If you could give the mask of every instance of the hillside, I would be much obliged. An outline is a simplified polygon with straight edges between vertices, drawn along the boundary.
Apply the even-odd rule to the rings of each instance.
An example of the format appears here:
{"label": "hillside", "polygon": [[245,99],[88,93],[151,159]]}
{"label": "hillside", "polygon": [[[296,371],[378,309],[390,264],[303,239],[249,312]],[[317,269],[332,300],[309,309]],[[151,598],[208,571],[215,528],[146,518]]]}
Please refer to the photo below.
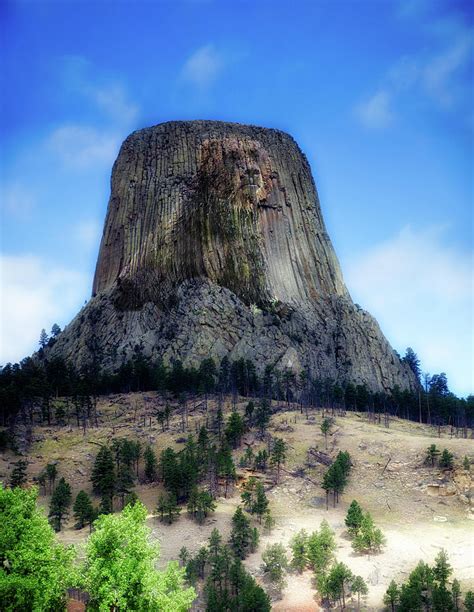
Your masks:
{"label": "hillside", "polygon": [[[261,529],[260,547],[244,561],[246,566],[264,584],[261,569],[261,554],[267,544],[278,542],[287,543],[293,534],[303,528],[313,532],[325,518],[336,533],[337,543],[336,557],[365,579],[370,589],[362,609],[379,610],[384,592],[392,579],[403,582],[420,559],[431,563],[441,548],[445,549],[464,592],[474,586],[474,554],[472,543],[474,511],[473,475],[460,467],[464,456],[474,460],[474,442],[470,430],[468,439],[455,437],[449,428],[438,429],[390,417],[390,424],[368,422],[366,415],[355,413],[335,416],[335,424],[327,442],[327,454],[334,459],[339,450],[349,451],[353,465],[348,485],[339,504],[326,510],[325,494],[320,485],[326,466],[318,463],[308,449],[326,451],[324,437],[321,432],[322,410],[310,411],[307,416],[296,406],[273,402],[273,413],[267,434],[287,441],[289,451],[278,484],[271,469],[263,476],[271,510],[277,522],[270,534]],[[90,472],[99,446],[110,442],[115,438],[127,438],[151,445],[158,456],[168,445],[179,451],[190,433],[196,435],[202,425],[209,424],[217,408],[217,397],[211,397],[207,403],[201,398],[188,401],[185,414],[182,405],[151,392],[116,395],[99,398],[97,407],[98,426],[79,430],[71,418],[70,426],[38,427],[34,428],[34,441],[28,456],[28,476],[33,480],[48,462],[58,462],[58,473],[71,483],[74,497],[81,488],[91,493]],[[216,512],[201,525],[188,518],[184,509],[178,521],[168,527],[153,516],[162,487],[160,483],[138,484],[135,490],[150,512],[148,522],[161,546],[161,564],[176,558],[183,545],[193,552],[205,543],[215,526],[226,537],[230,530],[230,519],[240,501],[241,486],[251,472],[239,468],[237,484],[227,498],[219,497]],[[353,498],[370,512],[388,540],[381,553],[369,556],[354,554],[343,520]],[[306,571],[301,575],[289,574],[282,599],[274,599],[273,610],[317,610],[317,596],[312,583],[312,572]],[[455,456],[455,469],[451,471],[428,467],[424,462],[427,447],[434,442],[441,449],[448,448]],[[75,530],[72,518],[57,536],[65,542],[79,544],[87,538],[89,529]],[[235,464],[249,445],[254,452],[267,445],[252,430],[244,435],[241,446],[233,452]],[[0,480],[7,481],[12,463],[18,459],[10,451],[0,457]],[[172,415],[166,431],[153,415],[168,402],[172,405]],[[226,419],[232,408],[232,397],[226,397],[223,406]],[[249,399],[237,398],[236,407],[242,414]],[[42,495],[39,501],[47,508],[50,496]],[[187,420],[186,431],[181,430]],[[198,601],[195,609],[202,609]]]}

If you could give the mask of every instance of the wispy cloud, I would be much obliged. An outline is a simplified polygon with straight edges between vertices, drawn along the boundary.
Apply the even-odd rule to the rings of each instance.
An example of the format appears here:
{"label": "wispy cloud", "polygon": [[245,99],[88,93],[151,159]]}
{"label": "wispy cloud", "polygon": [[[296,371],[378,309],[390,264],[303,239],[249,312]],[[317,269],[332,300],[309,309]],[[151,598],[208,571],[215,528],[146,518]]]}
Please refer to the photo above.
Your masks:
{"label": "wispy cloud", "polygon": [[56,129],[51,133],[46,142],[47,148],[52,152],[67,166],[78,169],[85,169],[100,164],[110,165],[117,153],[120,141],[120,135],[116,132],[104,131],[89,126],[66,124]]}
{"label": "wispy cloud", "polygon": [[111,164],[118,151],[119,145],[128,131],[133,128],[139,114],[139,106],[131,100],[125,87],[120,81],[102,77],[95,72],[91,63],[83,56],[66,56],[61,59],[60,68],[62,84],[67,92],[82,99],[85,105],[90,111],[101,114],[101,119],[92,124],[71,122],[56,127],[46,140],[47,148],[69,167],[79,169],[89,168],[97,164]]}
{"label": "wispy cloud", "polygon": [[54,264],[39,257],[31,255],[12,256],[0,255],[0,277],[2,289],[0,299],[0,364],[18,361],[38,348],[39,333],[43,327],[50,329],[55,322],[61,325],[68,322],[69,317],[78,309],[82,301],[89,292],[89,282],[86,275]]}
{"label": "wispy cloud", "polygon": [[97,246],[99,241],[102,224],[96,219],[88,219],[90,220],[85,220],[78,223],[75,229],[74,234],[78,242],[84,249],[89,250]]}
{"label": "wispy cloud", "polygon": [[[393,65],[388,68],[378,87],[355,107],[355,114],[365,126],[373,128],[386,128],[397,118],[397,104],[404,95],[409,96],[419,95],[426,100],[434,102],[437,108],[445,111],[453,109],[462,104],[472,95],[470,87],[470,78],[467,73],[469,65],[473,60],[473,30],[459,17],[448,17],[427,19],[423,32],[432,39],[428,51],[424,48],[417,54],[403,56]],[[415,1],[402,2],[401,9],[402,15],[412,17],[428,9],[425,2]]]}
{"label": "wispy cloud", "polygon": [[474,381],[471,374],[474,370],[473,339],[474,283],[472,270],[473,254],[460,251],[446,245],[444,228],[429,228],[416,231],[407,226],[395,236],[371,248],[346,264],[346,280],[354,298],[377,317],[388,337],[400,351],[411,345],[418,353],[424,369],[431,372],[446,371],[454,389],[460,393],[466,394],[473,391]]}
{"label": "wispy cloud", "polygon": [[367,100],[360,104],[356,109],[356,113],[363,124],[371,128],[383,128],[389,126],[393,120],[393,112],[391,108],[391,94],[384,90],[378,91]]}
{"label": "wispy cloud", "polygon": [[193,85],[199,89],[207,89],[214,83],[222,71],[224,64],[223,57],[212,44],[207,44],[194,51],[190,57],[186,60],[181,73],[181,78],[185,81]]}
{"label": "wispy cloud", "polygon": [[7,214],[12,216],[21,221],[29,220],[36,205],[36,198],[29,189],[19,182],[16,182],[8,185],[4,183],[0,184],[0,198],[2,210]]}

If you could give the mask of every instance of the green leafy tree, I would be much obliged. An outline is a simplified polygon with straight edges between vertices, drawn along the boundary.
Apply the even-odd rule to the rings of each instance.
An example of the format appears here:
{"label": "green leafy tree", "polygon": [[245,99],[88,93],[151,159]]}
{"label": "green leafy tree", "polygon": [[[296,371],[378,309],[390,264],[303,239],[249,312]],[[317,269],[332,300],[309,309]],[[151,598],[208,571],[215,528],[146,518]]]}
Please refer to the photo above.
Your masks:
{"label": "green leafy tree", "polygon": [[399,601],[400,595],[400,591],[395,581],[393,579],[389,585],[385,593],[383,598],[383,602],[387,608],[389,608],[391,612],[395,612],[397,606]]}
{"label": "green leafy tree", "polygon": [[77,495],[73,507],[73,511],[76,522],[75,529],[81,529],[88,524],[91,530],[92,524],[96,517],[96,512],[90,498],[85,491],[81,490]]}
{"label": "green leafy tree", "polygon": [[169,610],[175,612],[183,612],[189,610],[195,597],[194,588],[184,588],[184,570],[175,562],[170,563],[164,572],[157,571],[155,567],[159,554],[158,545],[150,543],[150,531],[145,525],[147,509],[138,501],[135,505],[127,505],[121,513],[100,516],[95,524],[95,530],[89,538],[86,549],[86,558],[83,569],[83,584],[91,599],[87,609],[106,612],[113,610],[135,610],[139,612],[148,612],[152,610]]}
{"label": "green leafy tree", "polygon": [[28,461],[21,459],[15,463],[12,471],[10,477],[10,485],[12,488],[17,487],[22,487],[27,481],[27,469]]}
{"label": "green leafy tree", "polygon": [[445,550],[442,548],[436,557],[434,566],[433,571],[434,578],[438,581],[441,586],[445,587],[452,572],[452,568],[448,560],[448,556]]}
{"label": "green leafy tree", "polygon": [[51,523],[55,531],[60,531],[62,526],[63,521],[67,518],[69,509],[71,502],[71,490],[70,486],[63,477],[59,481],[57,486],[54,491],[51,499],[49,517]]}
{"label": "green leafy tree", "polygon": [[281,542],[268,546],[262,554],[262,559],[263,563],[262,566],[263,571],[275,585],[279,591],[281,591],[285,583],[284,577],[285,573],[288,568],[288,561],[285,548]]}
{"label": "green leafy tree", "polygon": [[290,541],[290,549],[292,553],[291,566],[301,573],[305,569],[308,564],[307,548],[308,546],[308,534],[303,528],[293,536]]}
{"label": "green leafy tree", "polygon": [[55,535],[45,516],[36,506],[37,496],[37,489],[7,489],[0,485],[0,603],[0,608],[6,612],[38,612],[64,610],[66,589],[75,583],[72,565],[74,550],[64,546],[56,541]]}
{"label": "green leafy tree", "polygon": [[353,500],[350,505],[345,519],[345,524],[347,527],[350,534],[354,535],[358,532],[361,527],[363,518],[363,513],[362,509],[356,500]]}
{"label": "green leafy tree", "polygon": [[445,448],[442,452],[439,462],[439,466],[446,469],[452,469],[453,467],[453,463],[454,455],[446,449]]}
{"label": "green leafy tree", "polygon": [[427,449],[426,454],[426,461],[431,464],[432,467],[434,467],[436,460],[440,453],[435,444],[431,444]]}

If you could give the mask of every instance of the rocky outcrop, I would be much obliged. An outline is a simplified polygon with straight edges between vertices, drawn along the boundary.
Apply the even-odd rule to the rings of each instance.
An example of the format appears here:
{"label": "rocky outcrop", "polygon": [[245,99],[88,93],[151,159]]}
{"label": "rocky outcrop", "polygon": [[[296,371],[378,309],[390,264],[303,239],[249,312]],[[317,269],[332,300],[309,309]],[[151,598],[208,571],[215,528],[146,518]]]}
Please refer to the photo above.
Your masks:
{"label": "rocky outcrop", "polygon": [[306,159],[291,136],[276,130],[211,121],[170,122],[133,133],[124,142],[113,168],[111,193],[93,286],[93,297],[59,337],[52,351],[80,365],[93,362],[112,371],[138,349],[151,358],[162,357],[167,363],[178,357],[186,364],[195,364],[205,357],[252,358],[261,370],[268,364],[297,371],[307,367],[314,376],[342,381],[364,382],[373,390],[415,386],[411,372],[393,351],[370,314],[354,305],[344,284],[340,268],[323,221],[316,188]]}

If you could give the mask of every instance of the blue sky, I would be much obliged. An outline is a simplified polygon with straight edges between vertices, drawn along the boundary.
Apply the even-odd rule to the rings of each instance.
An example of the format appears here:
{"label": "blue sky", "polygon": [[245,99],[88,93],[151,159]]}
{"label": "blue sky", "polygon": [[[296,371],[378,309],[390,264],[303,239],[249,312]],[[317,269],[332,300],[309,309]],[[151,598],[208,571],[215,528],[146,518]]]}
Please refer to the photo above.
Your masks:
{"label": "blue sky", "polygon": [[473,143],[474,121],[473,68],[473,11],[468,2],[423,0],[375,1],[252,1],[196,0],[161,2],[10,2],[0,6],[1,42],[1,282],[2,286],[0,363],[18,360],[35,349],[41,328],[67,324],[89,295],[108,196],[111,167],[123,139],[135,129],[173,119],[210,118],[258,124],[290,131],[308,156],[317,183],[325,219],[353,299],[374,314],[391,343],[400,352],[413,345],[426,372],[446,371],[453,390],[463,395],[473,390]]}

